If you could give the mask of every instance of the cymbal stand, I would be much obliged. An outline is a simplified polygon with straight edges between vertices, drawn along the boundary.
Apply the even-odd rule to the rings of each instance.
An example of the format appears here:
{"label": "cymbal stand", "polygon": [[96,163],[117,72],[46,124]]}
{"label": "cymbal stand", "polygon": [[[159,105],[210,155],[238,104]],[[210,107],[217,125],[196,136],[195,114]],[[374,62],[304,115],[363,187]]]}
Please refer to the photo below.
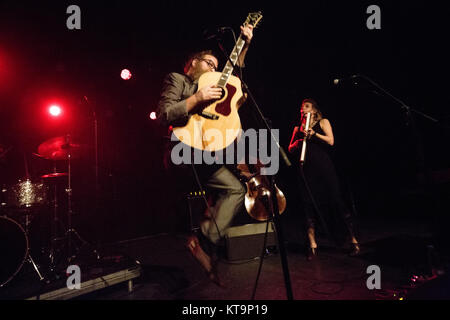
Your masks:
{"label": "cymbal stand", "polygon": [[[25,223],[24,221],[25,229],[25,233],[27,237],[28,239],[29,237],[29,228],[31,223],[31,219],[30,218],[32,215],[30,206],[27,204],[25,207]],[[30,253],[30,249],[28,245],[27,252],[27,262],[31,264],[35,270],[39,277],[40,281],[44,280],[44,278],[39,270],[38,266],[37,265],[34,261]],[[24,158],[25,171],[26,177],[26,181],[31,181],[28,166],[26,155],[25,151],[23,154]]]}
{"label": "cymbal stand", "polygon": [[[30,249],[28,247],[27,254],[27,262],[31,264],[35,270],[39,277],[39,280],[43,282],[44,278],[41,273],[37,265],[33,259],[30,253]],[[25,217],[25,233],[28,238],[29,235],[29,227],[31,223],[29,211],[28,207],[26,210]]]}
{"label": "cymbal stand", "polygon": [[[53,198],[53,217],[51,226],[50,255],[49,253],[50,263],[50,270],[54,272],[56,265],[56,257],[55,242],[61,240],[62,238],[58,236],[58,225],[61,225],[62,230],[66,230],[62,222],[59,218],[58,213],[58,182],[54,180],[53,193],[54,191]],[[56,166],[56,160],[54,163],[54,173],[58,172],[57,171]]]}
{"label": "cymbal stand", "polygon": [[[72,208],[72,185],[71,178],[72,180],[71,165],[71,154],[70,139],[70,135],[66,135],[66,140],[68,152],[68,182],[67,188],[65,190],[67,194],[68,207],[67,210],[67,216],[68,228],[66,232],[67,241],[68,255],[68,262],[70,263],[76,257],[73,253],[73,234],[84,244],[82,245],[89,244],[85,240],[81,238],[77,231],[72,227],[72,217],[73,213]],[[79,250],[79,248],[76,249]]]}

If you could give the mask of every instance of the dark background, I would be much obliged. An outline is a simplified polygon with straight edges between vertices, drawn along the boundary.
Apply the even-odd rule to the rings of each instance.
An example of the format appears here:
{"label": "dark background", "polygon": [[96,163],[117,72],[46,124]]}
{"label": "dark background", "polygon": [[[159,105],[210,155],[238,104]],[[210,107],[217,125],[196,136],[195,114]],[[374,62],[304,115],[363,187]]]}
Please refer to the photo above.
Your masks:
{"label": "dark background", "polygon": [[[33,180],[53,171],[53,162],[34,157],[39,145],[48,139],[70,133],[74,140],[89,147],[80,157],[72,162],[74,195],[73,201],[76,225],[89,240],[112,241],[165,232],[177,232],[187,228],[185,221],[186,203],[179,191],[180,180],[169,178],[162,165],[163,138],[166,130],[147,117],[156,107],[163,77],[168,72],[181,71],[186,54],[205,48],[218,49],[216,40],[205,40],[204,34],[220,26],[231,26],[236,33],[249,12],[261,10],[264,17],[257,29],[246,59],[244,78],[264,114],[280,132],[281,145],[287,150],[293,127],[298,121],[300,102],[307,97],[314,98],[333,125],[336,143],[333,154],[347,200],[353,199],[356,214],[362,217],[381,216],[405,219],[412,216],[440,222],[448,210],[449,155],[448,148],[450,111],[446,76],[448,31],[444,9],[437,1],[349,2],[316,1],[312,3],[274,1],[267,4],[247,1],[209,2],[167,0],[156,4],[127,1],[47,1],[30,3],[11,1],[0,1],[0,144],[12,148],[0,162],[0,183],[9,187],[25,176],[24,154]],[[297,221],[299,216],[296,172],[280,160],[280,171],[276,180],[287,197],[288,207],[284,216],[284,222]],[[412,112],[417,131],[412,126],[400,104],[377,92],[365,79],[334,86],[332,80],[355,74],[364,74],[412,108],[437,119],[437,123]],[[381,7],[381,30],[368,30],[366,7],[375,3]],[[68,30],[66,9],[72,3],[81,7],[81,30]],[[95,201],[94,110],[98,124],[99,178],[98,209]],[[253,106],[248,101],[240,111],[244,127],[261,127],[255,119]],[[45,111],[50,102],[59,102],[64,108],[64,117],[50,120]],[[230,32],[223,34],[222,43],[229,52],[235,43]],[[134,76],[128,82],[120,79],[120,70],[129,68]],[[67,172],[67,162],[57,161],[57,172]]]}

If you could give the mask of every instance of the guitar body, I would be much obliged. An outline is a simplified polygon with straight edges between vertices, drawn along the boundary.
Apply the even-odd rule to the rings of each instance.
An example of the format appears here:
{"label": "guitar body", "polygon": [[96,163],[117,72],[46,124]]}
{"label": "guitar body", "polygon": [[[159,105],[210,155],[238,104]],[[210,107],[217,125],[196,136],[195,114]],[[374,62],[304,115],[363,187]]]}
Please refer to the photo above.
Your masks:
{"label": "guitar body", "polygon": [[[222,98],[202,109],[202,113],[219,116],[217,120],[210,119],[206,118],[199,114],[193,114],[185,126],[174,128],[173,132],[178,139],[184,143],[196,149],[211,151],[216,151],[224,149],[236,140],[239,136],[241,132],[241,124],[238,110],[244,101],[240,79],[234,76],[230,75],[225,87],[224,88],[224,94]],[[217,84],[222,76],[221,72],[206,72],[199,79],[198,88],[200,89],[208,85]]]}
{"label": "guitar body", "polygon": [[[192,115],[185,126],[173,128],[174,135],[183,143],[196,149],[208,151],[219,151],[224,149],[231,145],[241,134],[242,130],[238,110],[245,100],[242,91],[240,79],[232,75],[233,69],[244,46],[245,42],[240,35],[222,72],[207,72],[201,75],[199,79],[198,88],[201,89],[208,85],[216,85],[224,90],[224,94],[221,99],[215,101],[201,110],[197,113]],[[253,12],[248,15],[246,20],[243,25],[251,24],[255,29],[262,16],[261,12]]]}

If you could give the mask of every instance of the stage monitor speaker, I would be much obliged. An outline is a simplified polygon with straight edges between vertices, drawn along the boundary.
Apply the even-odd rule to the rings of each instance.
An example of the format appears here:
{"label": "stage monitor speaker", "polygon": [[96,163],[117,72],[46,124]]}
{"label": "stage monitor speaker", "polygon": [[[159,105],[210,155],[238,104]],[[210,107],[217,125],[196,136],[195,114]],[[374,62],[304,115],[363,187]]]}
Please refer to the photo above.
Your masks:
{"label": "stage monitor speaker", "polygon": [[[252,259],[260,256],[263,249],[266,226],[267,223],[263,222],[264,223],[257,223],[231,227],[226,230],[225,235],[226,245],[227,259],[231,261]],[[266,247],[271,247],[276,246],[276,235],[275,235],[273,223],[269,222]]]}

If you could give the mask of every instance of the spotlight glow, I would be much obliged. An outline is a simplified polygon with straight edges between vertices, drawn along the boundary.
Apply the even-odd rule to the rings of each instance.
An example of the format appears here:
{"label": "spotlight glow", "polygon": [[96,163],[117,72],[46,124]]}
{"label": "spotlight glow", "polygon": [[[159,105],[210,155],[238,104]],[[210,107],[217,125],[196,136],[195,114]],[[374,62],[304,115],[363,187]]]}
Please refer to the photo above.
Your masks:
{"label": "spotlight glow", "polygon": [[151,120],[156,120],[157,116],[156,118],[156,112],[152,111],[149,116]]}
{"label": "spotlight glow", "polygon": [[121,77],[123,80],[127,80],[131,79],[132,75],[130,71],[127,69],[123,69],[121,72]]}
{"label": "spotlight glow", "polygon": [[52,116],[56,117],[60,115],[62,111],[61,109],[62,108],[57,105],[53,105],[49,107],[49,112]]}

